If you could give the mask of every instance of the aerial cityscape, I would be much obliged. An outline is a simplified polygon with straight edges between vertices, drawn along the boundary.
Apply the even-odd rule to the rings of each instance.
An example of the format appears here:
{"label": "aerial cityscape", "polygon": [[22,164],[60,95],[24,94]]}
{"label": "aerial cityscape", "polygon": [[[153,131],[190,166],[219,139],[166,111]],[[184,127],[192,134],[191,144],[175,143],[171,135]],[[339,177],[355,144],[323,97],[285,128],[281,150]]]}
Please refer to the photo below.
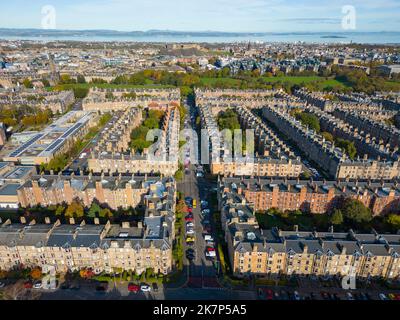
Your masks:
{"label": "aerial cityscape", "polygon": [[[229,300],[236,301],[375,300],[400,301],[400,32],[400,1],[354,5],[335,1],[336,15],[319,20],[324,5],[304,0],[308,7],[316,6],[308,19],[290,16],[287,0],[271,4],[274,13],[282,10],[279,29],[261,29],[258,19],[251,28],[247,15],[262,7],[267,1],[232,2],[217,0],[228,6],[235,29],[219,27],[226,18],[201,30],[193,14],[169,25],[157,11],[153,27],[138,16],[137,25],[120,27],[127,17],[121,12],[120,22],[111,17],[104,26],[97,24],[109,6],[96,0],[80,4],[28,5],[33,15],[23,13],[19,24],[6,15],[23,3],[5,4],[0,30],[0,300]],[[382,25],[370,29],[369,10],[375,10]],[[87,5],[98,17],[79,23]],[[118,10],[131,8],[126,0],[115,4]],[[135,17],[141,9],[147,17],[147,7],[138,4]],[[149,8],[166,9],[156,1]],[[198,13],[203,19],[207,12],[201,8]],[[76,12],[76,21],[65,22]]]}

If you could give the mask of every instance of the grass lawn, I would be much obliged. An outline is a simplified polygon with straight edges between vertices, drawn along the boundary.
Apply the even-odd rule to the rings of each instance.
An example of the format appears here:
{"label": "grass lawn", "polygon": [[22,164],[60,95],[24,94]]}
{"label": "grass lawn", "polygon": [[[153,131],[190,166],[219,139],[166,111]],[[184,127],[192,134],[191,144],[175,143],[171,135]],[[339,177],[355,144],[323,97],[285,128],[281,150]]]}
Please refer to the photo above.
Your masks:
{"label": "grass lawn", "polygon": [[386,83],[389,87],[391,91],[400,91],[400,82],[398,81],[386,81]]}
{"label": "grass lawn", "polygon": [[[320,90],[331,87],[347,87],[348,85],[344,83],[334,79],[316,76],[283,76],[279,77],[261,77],[265,84],[285,83],[289,83],[292,85],[297,85],[310,83],[314,82],[318,82],[318,86]],[[227,78],[201,78],[202,84],[210,86],[218,84],[223,84],[227,86],[231,86],[235,87],[240,86],[242,80],[233,78],[225,77]],[[257,82],[257,78],[250,78],[256,82]]]}
{"label": "grass lawn", "polygon": [[203,85],[214,85],[217,83],[222,83],[235,86],[240,85],[241,81],[242,80],[231,78],[201,78],[201,81]]}
{"label": "grass lawn", "polygon": [[307,84],[308,83],[314,82],[318,82],[319,84],[320,89],[322,90],[327,87],[344,87],[348,86],[346,84],[334,79],[327,78],[316,76],[283,76],[281,77],[263,77],[264,80],[271,83],[282,82],[288,82],[293,85],[299,85],[303,83]]}

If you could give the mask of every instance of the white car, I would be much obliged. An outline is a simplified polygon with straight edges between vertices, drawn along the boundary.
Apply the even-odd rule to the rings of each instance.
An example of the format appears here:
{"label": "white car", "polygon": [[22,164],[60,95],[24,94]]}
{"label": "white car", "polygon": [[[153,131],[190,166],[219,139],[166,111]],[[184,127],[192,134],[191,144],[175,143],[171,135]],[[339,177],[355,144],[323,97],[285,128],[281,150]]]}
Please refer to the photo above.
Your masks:
{"label": "white car", "polygon": [[349,292],[347,294],[347,300],[354,300],[354,299],[353,295]]}
{"label": "white car", "polygon": [[385,294],[381,293],[379,295],[380,300],[388,300],[388,298]]}
{"label": "white car", "polygon": [[213,257],[211,258],[216,257],[216,252],[214,251],[207,251],[205,255],[207,256],[205,257]]}
{"label": "white car", "polygon": [[203,211],[202,209],[202,214],[205,215],[210,213],[210,209],[204,209]]}
{"label": "white car", "polygon": [[41,289],[43,287],[42,282],[38,282],[33,285],[33,289]]}
{"label": "white car", "polygon": [[204,240],[208,242],[209,241],[213,242],[214,240],[212,236],[210,235],[205,235],[204,238]]}
{"label": "white car", "polygon": [[5,283],[1,282],[0,283],[0,288],[4,288],[5,287]]}
{"label": "white car", "polygon": [[196,232],[192,229],[188,229],[186,232],[187,235],[194,235],[195,233]]}
{"label": "white car", "polygon": [[141,289],[142,292],[150,292],[151,291],[151,287],[147,285],[142,285],[140,289]]}
{"label": "white car", "polygon": [[194,227],[194,223],[193,222],[189,222],[185,225],[188,227]]}

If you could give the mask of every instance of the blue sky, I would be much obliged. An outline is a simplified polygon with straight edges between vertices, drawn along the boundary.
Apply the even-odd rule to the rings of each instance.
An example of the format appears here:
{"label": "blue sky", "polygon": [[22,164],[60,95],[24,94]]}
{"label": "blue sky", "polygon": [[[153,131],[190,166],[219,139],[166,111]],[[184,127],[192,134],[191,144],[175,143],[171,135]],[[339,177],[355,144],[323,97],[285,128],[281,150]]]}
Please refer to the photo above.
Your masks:
{"label": "blue sky", "polygon": [[40,28],[42,17],[41,10],[44,5],[53,5],[56,10],[56,17],[57,29],[108,29],[125,31],[157,29],[167,30],[198,31],[211,30],[215,31],[258,32],[319,31],[341,31],[342,6],[351,5],[355,7],[357,19],[356,31],[400,31],[400,0],[268,0],[78,0],[36,0],[32,1],[22,0],[9,0],[1,4],[0,17],[0,27],[7,28]]}

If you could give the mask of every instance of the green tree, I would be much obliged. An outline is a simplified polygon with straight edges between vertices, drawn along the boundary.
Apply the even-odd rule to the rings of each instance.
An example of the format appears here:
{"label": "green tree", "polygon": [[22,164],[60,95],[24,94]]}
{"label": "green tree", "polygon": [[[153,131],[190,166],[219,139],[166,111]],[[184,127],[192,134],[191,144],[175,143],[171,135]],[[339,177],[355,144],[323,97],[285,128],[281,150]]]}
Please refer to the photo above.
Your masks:
{"label": "green tree", "polygon": [[85,84],[86,82],[85,77],[82,75],[78,75],[77,78],[77,83],[81,84]]}
{"label": "green tree", "polygon": [[101,211],[101,207],[95,202],[93,202],[88,212],[87,216],[91,218],[95,218],[100,212]]}
{"label": "green tree", "polygon": [[343,215],[341,210],[337,209],[335,209],[331,217],[331,223],[334,225],[341,225],[343,222]]}
{"label": "green tree", "polygon": [[64,214],[65,210],[64,206],[60,205],[58,205],[55,211],[55,215],[58,216],[62,216]]}
{"label": "green tree", "polygon": [[87,95],[89,91],[89,89],[88,88],[84,88],[76,87],[77,88],[73,88],[75,98],[78,99],[84,99]]}
{"label": "green tree", "polygon": [[358,223],[369,222],[372,220],[372,213],[370,209],[364,206],[364,204],[357,200],[351,199],[349,198],[345,200],[343,204],[342,211],[344,217],[350,220]]}
{"label": "green tree", "polygon": [[390,225],[395,229],[397,230],[400,229],[400,215],[396,214],[391,214],[386,218],[386,222]]}

